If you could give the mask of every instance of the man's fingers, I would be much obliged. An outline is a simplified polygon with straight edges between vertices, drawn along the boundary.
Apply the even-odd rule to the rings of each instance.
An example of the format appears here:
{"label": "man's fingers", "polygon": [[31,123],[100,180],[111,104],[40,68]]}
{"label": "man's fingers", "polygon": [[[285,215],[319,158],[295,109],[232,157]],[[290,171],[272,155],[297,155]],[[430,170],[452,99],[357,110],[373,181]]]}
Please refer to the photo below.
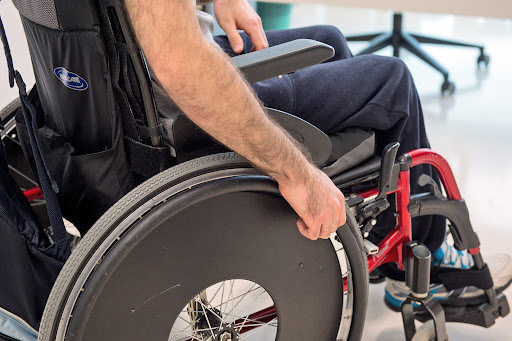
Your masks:
{"label": "man's fingers", "polygon": [[301,218],[297,222],[297,226],[299,230],[299,231],[304,237],[309,238],[308,228],[307,226]]}
{"label": "man's fingers", "polygon": [[346,222],[346,207],[345,200],[344,196],[341,196],[340,201],[341,199],[341,205],[339,221],[338,225],[341,226],[343,226]]}
{"label": "man's fingers", "polygon": [[264,49],[268,47],[268,43],[267,38],[262,25],[260,17],[256,15],[252,20],[244,25],[243,29],[245,33],[249,35],[253,44],[255,50],[259,50]]}
{"label": "man's fingers", "polygon": [[[259,27],[261,34],[264,40],[264,47],[262,48],[268,48],[269,46],[268,40],[264,29],[262,25],[263,24],[260,24]],[[261,22],[261,18],[260,21]]]}
{"label": "man's fingers", "polygon": [[238,54],[242,52],[243,50],[243,40],[237,30],[235,25],[233,25],[233,29],[225,30],[227,36],[231,46],[234,52]]}
{"label": "man's fingers", "polygon": [[297,226],[299,230],[300,233],[305,237],[309,239],[314,240],[318,239],[320,231],[320,229],[315,229],[311,228],[306,224],[302,218],[297,221]]}
{"label": "man's fingers", "polygon": [[260,26],[256,32],[250,37],[252,41],[256,51],[268,48],[268,42],[266,36],[266,35],[263,29],[260,24]]}
{"label": "man's fingers", "polygon": [[319,238],[324,239],[328,239],[332,233],[331,231],[326,230],[322,230],[319,236]]}

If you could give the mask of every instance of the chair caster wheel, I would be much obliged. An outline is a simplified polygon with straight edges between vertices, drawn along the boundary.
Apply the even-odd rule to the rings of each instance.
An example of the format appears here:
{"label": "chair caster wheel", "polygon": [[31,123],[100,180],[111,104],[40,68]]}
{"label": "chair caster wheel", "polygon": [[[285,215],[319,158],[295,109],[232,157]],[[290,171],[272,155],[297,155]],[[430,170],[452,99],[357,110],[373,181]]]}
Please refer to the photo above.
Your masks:
{"label": "chair caster wheel", "polygon": [[441,93],[444,94],[452,95],[455,91],[455,85],[454,83],[447,80],[442,84],[441,89]]}
{"label": "chair caster wheel", "polygon": [[489,64],[490,60],[490,56],[486,54],[482,53],[481,53],[477,60],[477,65],[479,68],[482,63],[485,65],[486,69],[487,68]]}

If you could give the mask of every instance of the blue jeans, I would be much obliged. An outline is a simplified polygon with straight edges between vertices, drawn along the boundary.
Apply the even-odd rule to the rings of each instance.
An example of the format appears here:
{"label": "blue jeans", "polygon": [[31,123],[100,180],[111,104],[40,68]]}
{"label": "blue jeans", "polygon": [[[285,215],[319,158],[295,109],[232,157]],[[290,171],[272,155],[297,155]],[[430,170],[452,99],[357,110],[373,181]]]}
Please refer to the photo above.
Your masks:
{"label": "blue jeans", "polygon": [[[321,64],[310,67],[282,77],[269,79],[253,84],[253,88],[265,106],[281,110],[297,116],[313,124],[325,132],[330,133],[349,127],[359,127],[372,129],[376,135],[377,153],[380,153],[386,144],[397,141],[401,144],[399,154],[415,149],[429,147],[421,106],[412,76],[403,61],[397,58],[372,55],[353,57],[345,38],[337,28],[330,26],[314,26],[305,28],[277,31],[268,31],[267,36],[270,46],[301,38],[317,40],[332,46],[336,52],[333,58]],[[439,248],[445,237],[446,223],[445,219],[438,216],[413,218],[413,239],[425,244],[432,252]],[[372,230],[369,239],[375,243],[383,239],[395,226],[393,207],[379,216],[379,222]],[[411,189],[413,194],[422,191],[416,182],[421,174],[425,173],[438,180],[437,176],[430,166],[418,166],[411,169]],[[218,36],[214,39],[228,55],[234,56],[226,36]],[[244,53],[248,53],[253,45],[248,36],[242,32],[244,43]],[[391,278],[394,267],[386,265],[383,269]]]}

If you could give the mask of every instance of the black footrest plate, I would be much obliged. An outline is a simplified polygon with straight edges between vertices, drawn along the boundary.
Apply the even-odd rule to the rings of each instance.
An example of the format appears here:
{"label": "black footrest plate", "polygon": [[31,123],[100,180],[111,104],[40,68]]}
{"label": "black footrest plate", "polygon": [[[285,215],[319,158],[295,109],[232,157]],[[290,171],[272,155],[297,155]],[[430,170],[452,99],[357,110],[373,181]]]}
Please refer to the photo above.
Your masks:
{"label": "black footrest plate", "polygon": [[[459,307],[455,306],[443,306],[445,314],[446,322],[454,322],[463,323],[481,326],[487,328],[494,325],[496,319],[500,317],[504,317],[509,314],[510,310],[506,296],[502,293],[497,295],[498,307],[497,311],[490,303],[485,303],[478,305],[463,306]],[[423,323],[432,317],[424,310],[420,309],[415,310],[415,318]]]}

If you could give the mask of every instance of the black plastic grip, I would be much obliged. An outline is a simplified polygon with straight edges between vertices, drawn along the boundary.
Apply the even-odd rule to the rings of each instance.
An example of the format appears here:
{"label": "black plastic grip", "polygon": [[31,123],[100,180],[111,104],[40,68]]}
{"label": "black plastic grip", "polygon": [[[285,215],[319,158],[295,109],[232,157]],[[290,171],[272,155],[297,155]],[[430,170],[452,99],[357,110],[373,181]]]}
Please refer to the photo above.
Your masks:
{"label": "black plastic grip", "polygon": [[419,296],[426,297],[429,292],[430,276],[431,254],[427,247],[422,244],[418,244],[412,241],[404,246],[406,250],[405,255],[404,265],[406,273],[406,284],[412,291],[414,296]]}
{"label": "black plastic grip", "polygon": [[334,56],[334,49],[329,45],[316,41],[308,39],[299,39],[274,46],[269,48],[238,56],[232,58],[233,63],[239,68],[249,82],[253,83],[281,75],[294,72],[301,69],[318,64]]}

